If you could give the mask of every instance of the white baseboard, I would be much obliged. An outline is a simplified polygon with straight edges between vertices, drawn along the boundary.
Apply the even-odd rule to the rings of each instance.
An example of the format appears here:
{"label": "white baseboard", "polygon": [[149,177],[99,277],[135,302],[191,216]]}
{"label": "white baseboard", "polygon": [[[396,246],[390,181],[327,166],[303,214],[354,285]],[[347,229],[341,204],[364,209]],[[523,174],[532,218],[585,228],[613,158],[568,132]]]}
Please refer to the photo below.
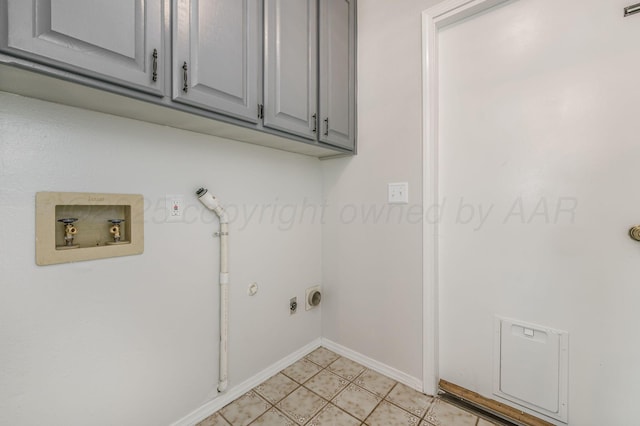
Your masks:
{"label": "white baseboard", "polygon": [[170,426],[193,426],[241,396],[280,371],[302,358],[317,348],[323,346],[336,353],[359,363],[370,369],[387,376],[395,380],[421,392],[423,391],[423,384],[421,380],[339,344],[324,338],[318,338],[303,347],[275,363],[243,382],[233,387],[174,423]]}
{"label": "white baseboard", "polygon": [[321,345],[328,349],[329,349],[340,355],[357,362],[379,373],[387,376],[418,391],[423,392],[423,382],[419,379],[405,373],[353,350],[325,338],[321,338]]}
{"label": "white baseboard", "polygon": [[282,359],[271,365],[257,374],[228,390],[200,407],[174,423],[170,426],[193,426],[252,389],[269,378],[313,351],[321,345],[321,338],[317,338],[303,347]]}

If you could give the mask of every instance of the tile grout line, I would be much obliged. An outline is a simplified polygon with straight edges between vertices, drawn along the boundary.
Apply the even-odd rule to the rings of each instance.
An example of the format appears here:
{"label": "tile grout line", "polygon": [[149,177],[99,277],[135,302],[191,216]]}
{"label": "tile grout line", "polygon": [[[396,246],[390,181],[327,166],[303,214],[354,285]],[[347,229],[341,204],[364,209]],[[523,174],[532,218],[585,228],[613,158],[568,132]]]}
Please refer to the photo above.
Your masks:
{"label": "tile grout line", "polygon": [[[319,412],[328,405],[331,404],[335,406],[332,401],[341,393],[351,385],[355,386],[378,397],[381,397],[379,395],[357,384],[356,380],[368,371],[373,371],[366,367],[357,375],[352,379],[348,379],[328,369],[330,366],[341,358],[344,358],[350,361],[356,362],[346,357],[338,356],[339,357],[332,361],[325,367],[316,363],[309,358],[305,357],[307,360],[323,368],[299,386],[301,386],[325,400],[325,398],[303,385],[308,382],[323,371],[327,371],[340,377],[348,382],[347,386],[333,396],[322,408]],[[336,408],[340,409],[351,417],[361,422],[361,425],[366,425],[366,421],[370,418],[374,411],[384,402],[386,402],[408,414],[419,419],[419,423],[424,420],[435,398],[425,407],[424,412],[421,416],[417,416],[391,401],[386,399],[393,390],[397,387],[399,383],[397,380],[391,379],[394,383],[393,385],[385,394],[363,420],[361,420],[350,413],[339,407]]]}
{"label": "tile grout line", "polygon": [[[341,393],[348,388],[350,383],[351,384],[358,387],[377,396],[377,395],[362,387],[355,383],[355,381],[369,370],[366,366],[365,369],[357,375],[354,379],[350,381],[346,379],[349,383],[346,387],[336,394],[332,399],[337,397]],[[359,421],[361,425],[365,425],[365,421],[384,399],[382,399],[366,417],[362,420],[356,417],[352,414],[341,408],[335,405],[340,409],[346,413],[353,418]],[[392,389],[396,386],[394,385]]]}
{"label": "tile grout line", "polygon": [[[369,392],[368,390],[361,387],[356,384],[355,381],[361,376],[369,369],[365,367],[361,372],[356,375],[353,379],[349,380],[349,379],[342,376],[337,373],[332,373],[337,375],[347,381],[349,383],[344,388],[333,396],[332,400],[349,388],[350,385],[353,385],[366,391]],[[365,420],[363,418],[362,420],[357,417],[351,413],[334,404],[334,405],[353,418],[360,422],[360,425],[364,425]],[[348,361],[356,362],[348,358],[340,356],[340,358],[344,358],[350,360]],[[365,419],[368,418],[368,414],[365,418]],[[332,361],[332,363],[330,365],[334,363]],[[328,365],[327,368],[329,367]]]}
{"label": "tile grout line", "polygon": [[[297,386],[284,396],[273,403],[255,389],[263,383],[259,384],[248,392],[253,392],[257,394],[257,396],[266,401],[269,406],[266,410],[248,424],[249,426],[255,423],[263,416],[272,409],[274,409],[283,414],[286,418],[298,423],[296,420],[292,419],[284,412],[278,409],[277,404],[285,399],[301,387],[303,387],[303,384],[310,380],[326,368],[310,360],[307,355],[301,358],[310,362],[314,365],[320,367],[320,370],[307,379],[302,383],[299,382],[285,373],[284,371],[286,368],[273,375],[271,378],[281,374],[293,381]],[[229,419],[226,418],[222,412],[222,410],[218,410],[219,415],[232,426],[234,426]],[[318,412],[326,407],[327,403],[325,403]],[[315,394],[316,393],[304,387],[305,389]],[[311,417],[305,424],[312,420]],[[319,395],[323,401],[327,401]]]}
{"label": "tile grout line", "polygon": [[[387,399],[400,383],[359,363],[321,346],[315,350],[323,348],[337,357],[331,360],[324,366],[308,357],[316,351],[314,351],[304,356],[294,363],[273,375],[244,394],[254,393],[257,397],[266,402],[269,407],[247,425],[253,425],[271,410],[275,410],[295,425],[309,425],[311,421],[330,406],[334,407],[360,423],[360,426],[367,426],[366,423],[377,409],[385,402],[418,419],[418,424],[425,422],[432,425],[427,419],[427,415],[438,399],[437,395],[432,397],[430,402],[426,406],[422,415],[418,416],[392,401]],[[302,423],[294,419],[286,412],[279,409],[277,405],[300,389],[301,388],[319,398],[322,402],[320,408]],[[333,402],[340,395],[352,385],[381,399],[362,420]],[[329,398],[328,398],[305,386],[324,371],[345,381],[346,385]],[[295,383],[295,387],[283,396],[272,402],[255,389],[280,374]],[[394,383],[383,396],[355,382],[369,371],[379,374]],[[284,371],[291,366],[305,360],[320,369],[301,382],[288,375]],[[330,369],[332,365],[342,359],[354,363],[364,369],[350,379]],[[222,407],[218,412],[222,419],[232,426],[237,426],[230,422],[222,413]],[[475,426],[480,422],[480,416],[476,416]],[[348,369],[345,375],[349,376]]]}
{"label": "tile grout line", "polygon": [[[381,404],[383,401],[393,406],[414,417],[418,418],[419,422],[426,421],[426,417],[430,409],[434,403],[437,397],[429,397],[432,399],[427,406],[426,406],[422,415],[418,416],[412,413],[403,407],[392,401],[387,399],[391,392],[401,383],[394,380],[395,383],[371,412],[366,418],[364,422],[365,422]],[[353,383],[357,386],[359,385]]]}
{"label": "tile grout line", "polygon": [[[330,370],[329,367],[340,359],[343,358],[353,362],[356,362],[347,358],[340,355],[335,359],[333,360],[324,367],[305,357],[309,361],[321,367],[321,370],[305,381],[301,386],[328,402],[315,414],[317,414],[329,405],[334,406],[352,418],[358,421],[362,425],[364,424],[364,420],[360,420],[351,413],[343,409],[332,402],[334,399],[351,385],[360,387],[354,382],[368,370],[366,367],[352,379],[350,379]],[[338,377],[347,382],[347,385],[330,398],[328,400],[305,386],[303,385],[324,371],[325,371]],[[308,424],[314,417],[304,424]],[[367,389],[361,388],[368,392],[370,392]]]}
{"label": "tile grout line", "polygon": [[[279,409],[276,405],[281,402],[302,387],[320,397],[324,401],[326,400],[305,387],[303,385],[321,372],[324,371],[324,367],[314,362],[308,358],[308,354],[302,358],[295,363],[306,360],[319,367],[321,369],[301,383],[292,377],[286,374],[284,371],[286,368],[280,371],[278,374],[282,374],[286,377],[293,381],[297,385],[292,391],[288,393],[275,404],[273,405],[275,409],[284,414],[287,418],[292,420],[295,424],[299,424],[296,420],[291,418],[287,413]],[[318,411],[319,412],[326,407],[326,402]],[[306,424],[313,419],[313,415],[312,417],[303,424]]]}
{"label": "tile grout line", "polygon": [[[322,372],[326,370],[330,365],[341,357],[341,356],[330,362],[327,366],[323,366],[319,364],[308,358],[309,354],[300,359],[304,359],[319,367],[321,369],[301,383],[284,373],[284,369],[277,374],[282,374],[292,380],[297,384],[297,387],[295,388],[284,397],[280,399],[278,403],[285,399],[301,387],[319,397],[322,401],[326,401],[319,410],[304,423],[305,425],[312,421],[315,416],[328,406],[327,405],[331,404],[331,401],[318,394],[304,385]],[[280,412],[282,411],[277,408],[274,403],[274,408]],[[288,414],[283,412],[285,416],[290,419],[290,417],[286,415]],[[291,420],[298,424],[298,422],[293,419]]]}
{"label": "tile grout line", "polygon": [[[310,359],[305,357],[309,361],[320,367],[322,369],[305,381],[301,386],[308,390],[310,392],[316,395],[326,402],[320,410],[305,423],[305,425],[309,424],[317,415],[329,405],[335,406],[339,409],[341,409],[331,402],[342,390],[338,392],[330,398],[328,400],[323,397],[312,390],[303,385],[307,383],[322,372],[327,371],[331,374],[333,374],[350,383],[348,379],[341,376],[328,370],[329,366],[341,358],[343,357],[338,354],[338,357],[330,362],[325,366],[316,363]],[[357,420],[360,420],[355,417],[346,411],[342,410],[344,412]]]}
{"label": "tile grout line", "polygon": [[[255,393],[258,397],[265,401],[266,401],[269,406],[266,410],[259,415],[253,420],[248,423],[247,426],[249,426],[253,424],[265,414],[271,410],[275,406],[271,402],[262,396],[262,395],[255,391],[255,387],[248,392],[247,393],[251,392]],[[232,426],[236,426],[227,419],[220,413],[223,418]]]}
{"label": "tile grout line", "polygon": [[371,411],[365,418],[362,422],[362,424],[366,424],[366,422],[376,410],[382,403],[382,402],[386,401],[386,398],[391,392],[398,384],[397,380],[396,382],[389,390],[385,395]]}

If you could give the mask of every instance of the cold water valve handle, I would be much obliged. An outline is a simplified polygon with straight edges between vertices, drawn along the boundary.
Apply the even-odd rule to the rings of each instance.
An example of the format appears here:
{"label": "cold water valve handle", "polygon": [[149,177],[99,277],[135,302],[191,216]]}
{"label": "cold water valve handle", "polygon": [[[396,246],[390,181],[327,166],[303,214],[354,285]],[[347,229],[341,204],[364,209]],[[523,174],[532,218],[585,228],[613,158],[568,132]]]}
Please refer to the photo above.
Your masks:
{"label": "cold water valve handle", "polygon": [[125,219],[109,219],[108,221],[111,225],[109,228],[109,233],[112,235],[113,241],[107,241],[106,244],[109,245],[116,245],[129,244],[131,241],[126,241],[122,239],[122,222],[125,222]]}
{"label": "cold water valve handle", "polygon": [[77,247],[73,243],[76,233],[77,235],[78,230],[74,223],[79,219],[75,218],[62,218],[57,221],[64,224],[64,233],[65,233],[64,237],[65,245],[64,247],[73,248]]}
{"label": "cold water valve handle", "polygon": [[124,219],[111,219],[109,220],[108,220],[112,225],[109,230],[110,234],[114,235],[113,236],[114,242],[120,242],[121,238],[121,223],[124,222]]}

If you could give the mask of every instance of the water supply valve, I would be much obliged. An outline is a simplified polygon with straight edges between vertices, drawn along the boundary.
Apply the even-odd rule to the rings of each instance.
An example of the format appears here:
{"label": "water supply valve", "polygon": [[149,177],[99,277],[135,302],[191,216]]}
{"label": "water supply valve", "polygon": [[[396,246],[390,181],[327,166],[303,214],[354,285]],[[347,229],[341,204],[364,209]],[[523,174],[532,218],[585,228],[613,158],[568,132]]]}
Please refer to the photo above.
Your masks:
{"label": "water supply valve", "polygon": [[75,218],[63,218],[57,220],[64,225],[64,239],[65,245],[56,247],[59,249],[72,249],[80,247],[73,244],[76,233],[77,234],[78,230],[74,223],[79,219]]}
{"label": "water supply valve", "polygon": [[121,223],[125,221],[125,219],[110,219],[107,221],[111,223],[111,225],[109,229],[109,233],[113,236],[113,241],[107,242],[108,245],[115,245],[119,244],[128,243],[125,241],[121,241]]}

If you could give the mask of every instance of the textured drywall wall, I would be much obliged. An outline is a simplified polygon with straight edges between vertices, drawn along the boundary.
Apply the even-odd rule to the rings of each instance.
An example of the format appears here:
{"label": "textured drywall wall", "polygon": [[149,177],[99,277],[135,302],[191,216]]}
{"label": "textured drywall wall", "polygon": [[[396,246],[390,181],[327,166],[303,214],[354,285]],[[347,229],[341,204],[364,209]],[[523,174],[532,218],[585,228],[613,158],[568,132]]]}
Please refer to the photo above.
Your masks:
{"label": "textured drywall wall", "polygon": [[[321,282],[321,225],[313,210],[321,204],[321,171],[318,159],[20,97],[0,92],[0,211],[4,230],[0,244],[0,424],[23,425],[151,425],[170,424],[216,397],[218,353],[218,240],[212,236],[219,223],[213,213],[203,208],[192,193],[200,186],[207,186],[227,207],[231,217],[230,254],[231,287],[230,300],[229,374],[231,388],[320,336],[320,310],[301,311],[289,317],[287,300],[295,295],[302,302],[305,288]],[[35,265],[35,193],[39,191],[138,193],[145,198],[145,252],[136,256],[40,267]],[[184,194],[185,223],[165,223],[165,194]],[[251,282],[258,282],[259,294],[248,297],[247,288]]]}

